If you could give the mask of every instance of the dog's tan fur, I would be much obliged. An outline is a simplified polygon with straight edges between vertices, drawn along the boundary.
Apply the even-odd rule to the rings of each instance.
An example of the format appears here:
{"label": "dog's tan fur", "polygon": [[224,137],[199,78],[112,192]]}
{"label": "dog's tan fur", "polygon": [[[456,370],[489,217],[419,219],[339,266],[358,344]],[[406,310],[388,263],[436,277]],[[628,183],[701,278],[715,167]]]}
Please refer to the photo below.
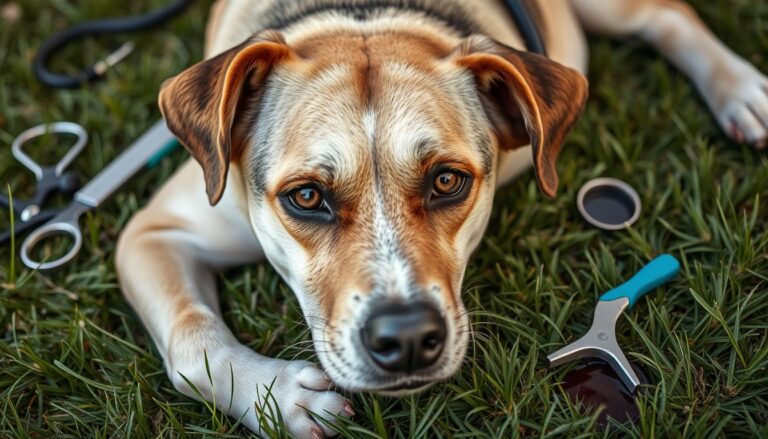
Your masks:
{"label": "dog's tan fur", "polygon": [[[130,223],[121,237],[116,260],[123,290],[149,330],[163,357],[173,384],[184,393],[196,397],[188,382],[257,432],[261,421],[253,408],[270,385],[289,431],[298,437],[333,433],[304,412],[350,415],[352,410],[341,396],[330,390],[331,380],[308,363],[264,358],[239,343],[222,321],[215,289],[215,272],[267,258],[298,296],[324,369],[336,383],[351,390],[378,390],[447,378],[460,366],[467,343],[468,324],[459,293],[468,257],[480,241],[490,213],[494,189],[533,165],[542,192],[553,196],[557,188],[556,157],[586,98],[586,47],[579,20],[590,30],[620,35],[638,35],[654,45],[693,79],[723,126],[736,138],[762,144],[768,136],[768,101],[765,77],[718,42],[685,4],[670,0],[549,0],[531,3],[548,50],[549,60],[526,52],[511,20],[498,0],[439,0],[465,10],[468,20],[483,27],[470,37],[440,20],[412,11],[386,11],[362,21],[332,13],[318,14],[279,29],[265,29],[270,9],[282,0],[221,0],[214,5],[207,32],[206,59],[165,83],[158,102],[169,125],[193,156]],[[439,363],[411,374],[387,374],[366,361],[355,338],[363,317],[382,299],[403,301],[428,300],[438,305],[448,325],[448,343]],[[334,225],[311,224],[288,213],[283,203],[286,191],[311,182],[334,194]],[[422,188],[436,166],[447,166],[470,176],[465,198],[445,208],[431,208]],[[214,380],[210,382],[205,368],[204,353]],[[738,88],[721,82],[739,80]],[[438,0],[422,0],[428,7]]]}

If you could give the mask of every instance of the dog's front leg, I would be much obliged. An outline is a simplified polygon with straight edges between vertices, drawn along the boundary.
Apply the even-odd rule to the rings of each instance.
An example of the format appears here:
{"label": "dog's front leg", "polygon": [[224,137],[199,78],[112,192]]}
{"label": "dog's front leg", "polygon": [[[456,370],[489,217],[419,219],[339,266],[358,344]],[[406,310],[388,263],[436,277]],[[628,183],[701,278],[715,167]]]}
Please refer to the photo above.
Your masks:
{"label": "dog's front leg", "polygon": [[223,322],[216,297],[215,274],[219,269],[255,261],[263,256],[248,222],[232,197],[225,197],[217,207],[209,206],[200,183],[203,179],[198,166],[191,161],[158,193],[149,206],[135,216],[121,236],[116,262],[124,293],[143,321],[162,355],[171,381],[178,390],[193,398],[204,398],[237,419],[242,417],[244,424],[254,431],[264,433],[262,426],[273,424],[268,416],[259,416],[257,408],[263,407],[267,394],[273,410],[278,409],[289,432],[298,437],[316,437],[333,433],[311,418],[307,410],[331,419],[333,414],[348,415],[352,412],[343,397],[329,389],[332,384],[323,372],[308,362],[279,360],[260,355],[239,343]]}
{"label": "dog's front leg", "polygon": [[699,18],[693,9],[683,1],[675,0],[571,0],[580,18],[588,30],[616,35],[637,35],[652,45],[691,78],[703,96],[722,128],[736,141],[746,141],[762,148],[768,144],[768,78],[718,40]]}

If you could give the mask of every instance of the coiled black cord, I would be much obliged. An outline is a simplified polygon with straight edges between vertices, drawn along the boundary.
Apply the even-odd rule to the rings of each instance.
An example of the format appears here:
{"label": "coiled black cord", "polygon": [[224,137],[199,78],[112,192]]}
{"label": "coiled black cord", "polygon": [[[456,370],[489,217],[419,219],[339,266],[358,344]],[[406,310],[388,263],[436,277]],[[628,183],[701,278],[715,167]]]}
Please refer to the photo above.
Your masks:
{"label": "coiled black cord", "polygon": [[50,71],[47,65],[50,59],[64,46],[72,42],[86,37],[109,33],[116,33],[131,32],[157,26],[183,11],[195,1],[193,0],[177,0],[161,8],[143,15],[111,18],[85,22],[66,29],[55,34],[43,43],[37,52],[33,62],[33,70],[38,79],[46,85],[56,88],[77,88],[102,76],[113,65],[121,60],[133,50],[133,44],[129,42],[123,45],[104,59],[72,76],[60,74]]}

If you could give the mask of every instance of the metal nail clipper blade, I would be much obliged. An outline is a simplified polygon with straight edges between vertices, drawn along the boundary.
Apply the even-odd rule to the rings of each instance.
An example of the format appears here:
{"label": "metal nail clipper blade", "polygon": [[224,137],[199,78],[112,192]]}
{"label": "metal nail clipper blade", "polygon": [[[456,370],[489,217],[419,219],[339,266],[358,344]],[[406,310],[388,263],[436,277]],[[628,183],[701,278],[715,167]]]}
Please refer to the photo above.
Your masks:
{"label": "metal nail clipper blade", "polygon": [[648,292],[672,279],[680,271],[680,265],[677,259],[669,255],[661,255],[653,260],[628,281],[602,295],[595,309],[592,326],[586,334],[574,342],[558,350],[547,357],[550,368],[581,358],[598,358],[607,362],[620,378],[629,391],[633,394],[640,382],[638,378],[620,347],[616,338],[615,328],[617,320],[626,309],[632,307],[638,299]]}

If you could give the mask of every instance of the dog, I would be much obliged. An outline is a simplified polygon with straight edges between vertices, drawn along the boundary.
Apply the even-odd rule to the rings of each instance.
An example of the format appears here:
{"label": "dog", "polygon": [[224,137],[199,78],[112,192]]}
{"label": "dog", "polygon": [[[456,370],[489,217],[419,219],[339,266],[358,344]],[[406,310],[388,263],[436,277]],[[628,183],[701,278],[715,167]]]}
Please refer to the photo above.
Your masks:
{"label": "dog", "polygon": [[[169,128],[190,152],[191,158],[132,219],[119,239],[116,262],[122,289],[154,340],[174,386],[184,394],[209,401],[260,434],[272,422],[258,410],[270,393],[289,433],[300,438],[334,434],[321,419],[354,415],[351,405],[334,388],[399,395],[416,391],[451,376],[460,367],[468,344],[468,320],[460,295],[465,266],[488,224],[495,189],[532,167],[542,193],[554,197],[558,184],[555,159],[588,96],[586,31],[641,38],[657,49],[692,80],[729,137],[763,147],[768,139],[768,79],[716,39],[687,4],[673,0],[525,0],[549,53],[547,57],[529,53],[501,0],[221,0],[213,5],[206,35],[206,59],[163,83],[158,103]],[[214,277],[222,270],[267,259],[298,298],[323,369],[304,361],[289,361],[264,357],[243,346],[223,322]]]}

